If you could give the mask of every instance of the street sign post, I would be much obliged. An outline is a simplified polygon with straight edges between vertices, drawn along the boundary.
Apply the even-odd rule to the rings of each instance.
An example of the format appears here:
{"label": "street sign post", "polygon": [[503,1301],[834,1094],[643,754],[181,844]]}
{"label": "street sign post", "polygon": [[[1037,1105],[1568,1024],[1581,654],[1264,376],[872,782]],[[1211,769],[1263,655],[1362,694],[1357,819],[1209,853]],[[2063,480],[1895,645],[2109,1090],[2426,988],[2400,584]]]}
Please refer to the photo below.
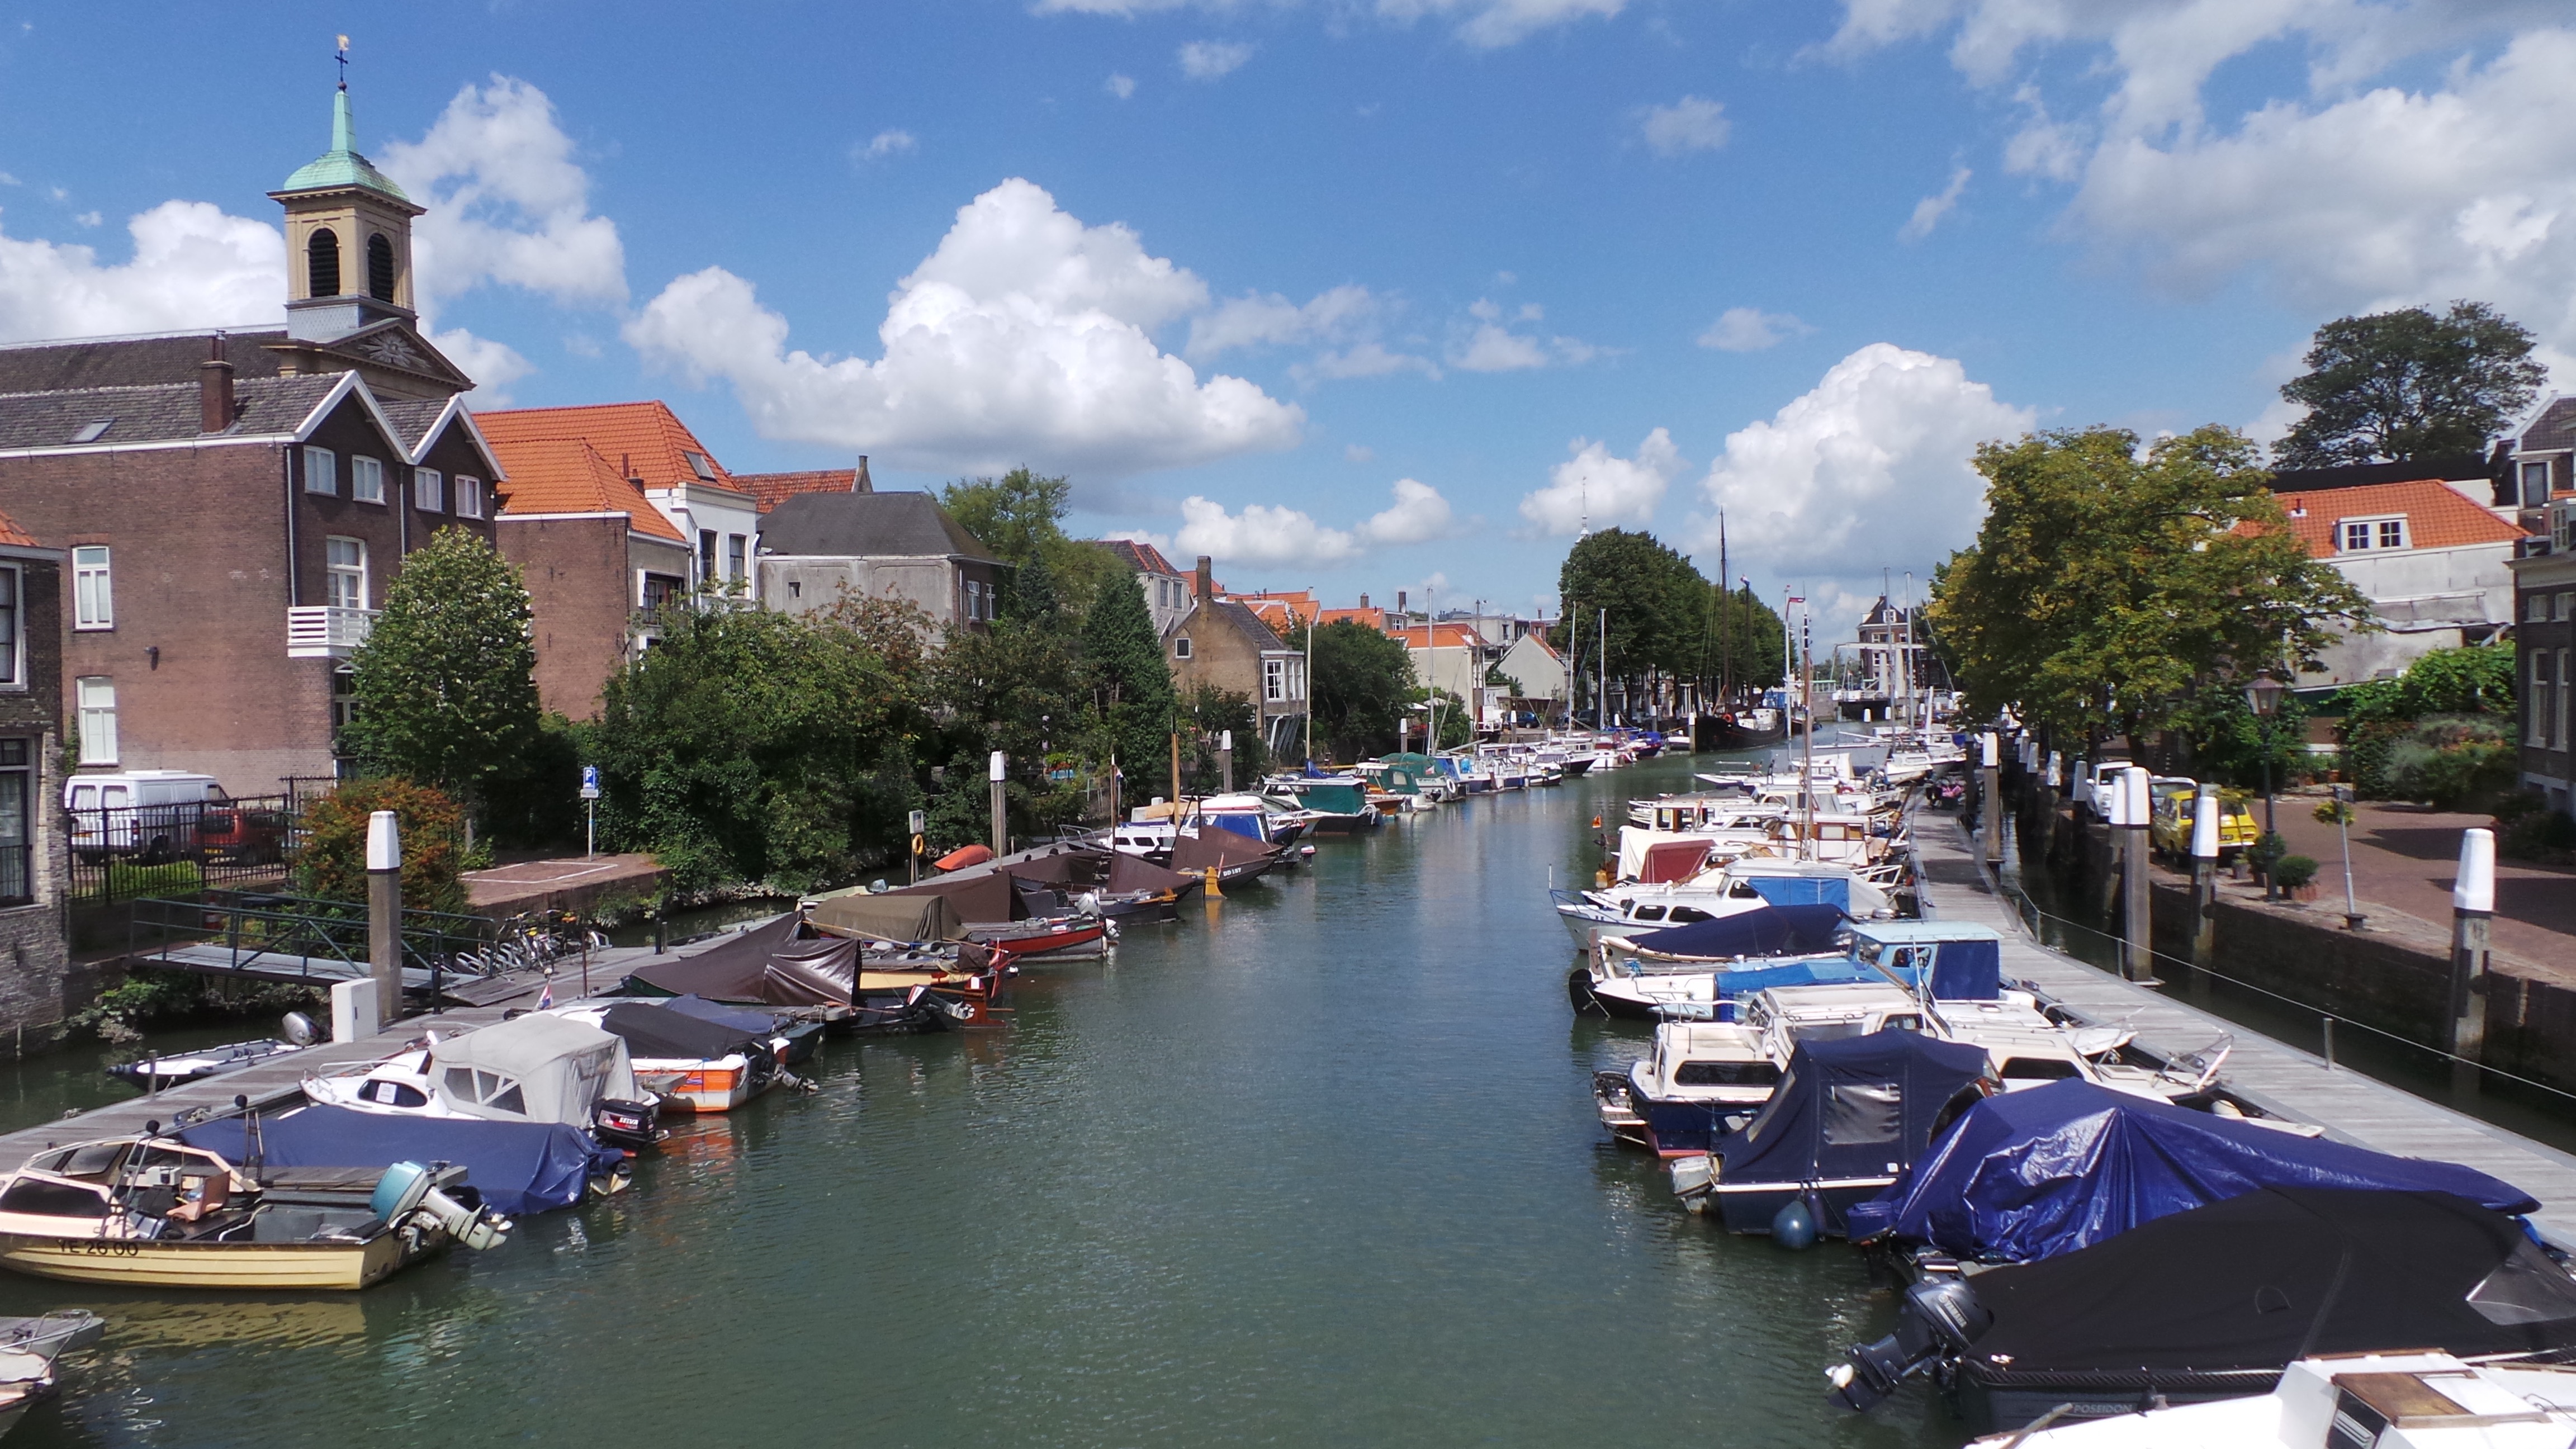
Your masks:
{"label": "street sign post", "polygon": [[581,782],[579,796],[585,803],[586,822],[585,827],[585,859],[595,855],[595,820],[596,802],[600,796],[599,777],[597,766],[585,765],[581,767]]}

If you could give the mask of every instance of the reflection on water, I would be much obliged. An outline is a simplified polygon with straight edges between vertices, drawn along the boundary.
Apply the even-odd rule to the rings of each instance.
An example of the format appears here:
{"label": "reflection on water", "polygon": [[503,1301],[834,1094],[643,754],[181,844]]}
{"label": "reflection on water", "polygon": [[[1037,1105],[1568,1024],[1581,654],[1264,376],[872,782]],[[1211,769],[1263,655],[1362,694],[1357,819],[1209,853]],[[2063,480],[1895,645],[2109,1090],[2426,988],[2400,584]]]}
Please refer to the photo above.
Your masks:
{"label": "reflection on water", "polygon": [[1563,987],[1569,947],[1543,893],[1547,875],[1589,874],[1589,817],[1626,795],[1687,787],[1686,764],[1668,761],[1553,790],[1463,802],[1362,839],[1323,841],[1313,865],[1165,924],[1131,928],[1116,962],[1045,973],[1022,984],[1011,1029],[975,1035],[827,1041],[813,1068],[823,1090],[683,1127],[622,1197],[526,1221],[501,1249],[432,1262],[352,1301],[207,1300],[188,1330],[189,1301],[0,1278],[0,1313],[87,1305],[111,1319],[110,1338],[72,1373],[66,1399],[20,1429],[17,1446],[561,1443],[608,1433],[652,1443],[1090,1444],[1319,1443],[1956,1446],[1965,1436],[1917,1394],[1864,1421],[1826,1408],[1820,1374],[1847,1344],[1882,1333],[1893,1306],[1840,1246],[1796,1255],[1680,1213],[1650,1158],[1611,1147],[1593,1117],[1589,1075],[1642,1049],[1642,1031],[1570,1018]]}

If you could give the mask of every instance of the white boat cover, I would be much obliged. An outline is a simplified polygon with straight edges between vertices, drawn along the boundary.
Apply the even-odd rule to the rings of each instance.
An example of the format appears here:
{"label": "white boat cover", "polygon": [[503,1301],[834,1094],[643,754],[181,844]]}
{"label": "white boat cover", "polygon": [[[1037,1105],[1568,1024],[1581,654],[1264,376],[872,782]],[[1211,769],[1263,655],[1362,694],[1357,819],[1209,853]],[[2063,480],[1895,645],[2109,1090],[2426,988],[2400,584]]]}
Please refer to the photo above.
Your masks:
{"label": "white boat cover", "polygon": [[463,1115],[492,1119],[589,1126],[598,1101],[640,1098],[625,1042],[594,1026],[546,1013],[534,1013],[435,1042],[430,1049],[430,1079],[440,1104]]}

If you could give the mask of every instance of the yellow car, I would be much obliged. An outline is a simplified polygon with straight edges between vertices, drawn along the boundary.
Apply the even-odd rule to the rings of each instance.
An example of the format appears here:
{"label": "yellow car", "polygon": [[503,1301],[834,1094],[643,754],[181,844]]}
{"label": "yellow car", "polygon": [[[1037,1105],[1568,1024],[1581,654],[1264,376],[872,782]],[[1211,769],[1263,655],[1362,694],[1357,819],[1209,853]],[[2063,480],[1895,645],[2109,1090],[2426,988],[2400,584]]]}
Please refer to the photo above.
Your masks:
{"label": "yellow car", "polygon": [[[2150,825],[2151,845],[2156,852],[2177,860],[2189,859],[2198,782],[2180,777],[2155,777],[2150,785],[2153,807]],[[2220,805],[2218,858],[2224,862],[2255,843],[2261,835],[2245,794],[2222,789],[2218,795]]]}

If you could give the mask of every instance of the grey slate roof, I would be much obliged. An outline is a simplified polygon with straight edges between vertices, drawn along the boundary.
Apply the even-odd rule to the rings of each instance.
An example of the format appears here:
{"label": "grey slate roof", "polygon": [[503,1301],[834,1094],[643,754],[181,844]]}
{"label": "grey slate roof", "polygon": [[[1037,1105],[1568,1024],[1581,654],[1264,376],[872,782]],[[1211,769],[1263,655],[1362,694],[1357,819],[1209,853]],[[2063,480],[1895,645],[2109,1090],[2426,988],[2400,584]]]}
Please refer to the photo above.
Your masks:
{"label": "grey slate roof", "polygon": [[447,399],[412,399],[379,397],[377,401],[382,411],[395,425],[402,443],[408,448],[418,448],[447,406]]}
{"label": "grey slate roof", "polygon": [[1257,649],[1267,651],[1283,651],[1288,649],[1286,643],[1248,606],[1233,600],[1217,600],[1211,605],[1202,606],[1218,620],[1231,626],[1253,643]]}
{"label": "grey slate roof", "polygon": [[[214,329],[158,336],[80,340],[0,346],[0,394],[196,382],[199,364],[208,358]],[[234,367],[237,380],[277,376],[279,359],[265,344],[285,342],[284,330],[226,331],[227,359]]]}
{"label": "grey slate roof", "polygon": [[2561,398],[2552,403],[2523,435],[2518,444],[2523,451],[2547,451],[2576,447],[2576,398]]}
{"label": "grey slate roof", "polygon": [[993,551],[967,533],[926,492],[801,493],[783,499],[760,522],[761,547],[779,555],[820,557],[946,557],[951,555],[1000,564]]}
{"label": "grey slate roof", "polygon": [[[87,424],[106,419],[115,420],[95,442],[101,450],[144,442],[185,440],[200,437],[200,389],[194,378],[192,361],[190,380],[183,384],[109,387],[0,394],[0,449],[71,447],[74,435]],[[237,419],[221,436],[291,433],[341,379],[336,375],[254,378],[236,383]]]}

